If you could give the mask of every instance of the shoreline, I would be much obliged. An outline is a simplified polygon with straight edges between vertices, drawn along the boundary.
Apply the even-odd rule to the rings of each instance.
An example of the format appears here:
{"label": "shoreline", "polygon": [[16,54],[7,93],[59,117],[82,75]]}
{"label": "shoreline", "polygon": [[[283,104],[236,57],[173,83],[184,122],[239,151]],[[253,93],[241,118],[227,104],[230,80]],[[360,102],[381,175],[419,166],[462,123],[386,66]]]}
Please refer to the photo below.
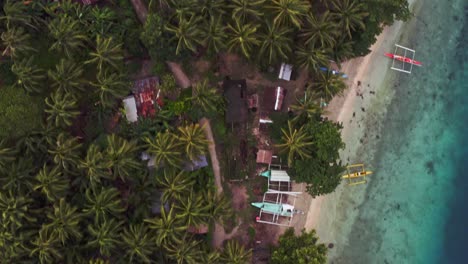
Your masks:
{"label": "shoreline", "polygon": [[[405,32],[403,28],[404,22],[397,21],[391,26],[385,27],[382,33],[377,37],[377,41],[370,48],[371,52],[364,57],[356,58],[342,64],[341,71],[349,75],[346,83],[348,87],[340,97],[335,97],[326,109],[325,116],[331,120],[343,124],[342,137],[346,145],[345,149],[341,151],[340,156],[343,164],[361,162],[367,164],[366,160],[354,160],[356,154],[361,146],[366,143],[366,135],[365,130],[367,122],[371,115],[367,109],[374,108],[376,104],[385,106],[393,95],[386,87],[385,83],[391,83],[391,79],[395,76],[389,68],[390,61],[383,56],[383,52],[393,50],[394,45]],[[297,234],[304,228],[308,231],[316,229],[320,243],[336,243],[335,234],[340,227],[333,226],[338,210],[338,203],[342,195],[350,189],[344,184],[340,184],[333,193],[323,196],[312,198],[306,193],[298,206],[302,205],[307,211],[306,216],[296,221],[295,228]],[[409,0],[410,10],[418,9],[418,0]],[[365,188],[356,187],[361,196]],[[336,249],[329,253],[337,253]],[[306,188],[301,184],[302,191]],[[381,102],[383,97],[386,102]]]}

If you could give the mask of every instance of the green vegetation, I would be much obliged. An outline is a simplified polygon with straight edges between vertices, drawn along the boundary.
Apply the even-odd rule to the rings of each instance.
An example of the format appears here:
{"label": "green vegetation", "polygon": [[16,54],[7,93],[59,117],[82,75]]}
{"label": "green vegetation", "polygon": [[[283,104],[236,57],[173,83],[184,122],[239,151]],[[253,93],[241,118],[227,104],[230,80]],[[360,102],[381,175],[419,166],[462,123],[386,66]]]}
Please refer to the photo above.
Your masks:
{"label": "green vegetation", "polygon": [[279,239],[279,246],[273,249],[271,261],[272,264],[294,264],[299,263],[318,264],[322,264],[326,263],[327,247],[323,244],[317,244],[318,239],[313,229],[310,233],[303,230],[301,235],[295,236],[293,228],[289,228]]}
{"label": "green vegetation", "polygon": [[[227,150],[222,159],[227,178],[244,178],[251,169],[252,154],[246,150],[255,141],[251,135],[236,134],[233,126],[229,132],[224,123],[224,100],[217,87],[218,76],[207,74],[190,88],[181,91],[165,68],[165,61],[175,60],[190,68],[193,57],[215,60],[220,52],[236,52],[248,62],[263,70],[283,62],[293,63],[315,76],[302,98],[292,108],[293,114],[281,113],[271,118],[276,121],[271,136],[291,167],[291,175],[298,181],[307,183],[307,191],[313,196],[332,192],[340,182],[339,174],[343,169],[338,160],[338,151],[344,147],[337,124],[320,118],[319,97],[327,101],[345,89],[342,79],[328,72],[316,74],[319,67],[328,66],[330,58],[339,62],[365,53],[385,24],[409,17],[407,2],[402,0],[353,0],[339,1],[273,0],[149,1],[149,15],[144,26],[139,23],[128,0],[105,1],[95,6],[80,5],[74,1],[23,1],[5,0],[0,11],[1,48],[0,87],[0,227],[0,263],[249,263],[252,253],[236,240],[227,241],[221,250],[210,249],[207,239],[194,234],[192,230],[207,226],[212,230],[214,223],[235,223],[229,199],[217,194],[212,172],[207,167],[192,172],[181,169],[206,153],[208,141],[198,121],[203,117],[210,117],[216,140]],[[154,60],[154,71],[160,75],[163,108],[155,118],[141,118],[134,124],[127,124],[122,116],[121,99],[130,93],[131,75],[138,71],[126,65],[137,65],[149,56]],[[324,263],[326,251],[311,232],[297,237],[288,230],[273,253],[273,263]],[[141,159],[143,151],[152,156],[153,168]]]}

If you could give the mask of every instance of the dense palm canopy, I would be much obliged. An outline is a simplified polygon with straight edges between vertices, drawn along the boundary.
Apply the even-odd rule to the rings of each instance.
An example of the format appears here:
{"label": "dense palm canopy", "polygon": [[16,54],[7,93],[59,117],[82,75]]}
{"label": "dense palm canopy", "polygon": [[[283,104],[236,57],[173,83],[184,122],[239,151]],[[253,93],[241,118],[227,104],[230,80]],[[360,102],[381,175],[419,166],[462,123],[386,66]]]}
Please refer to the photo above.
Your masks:
{"label": "dense palm canopy", "polygon": [[178,132],[177,136],[179,141],[187,156],[192,161],[197,159],[201,155],[205,154],[209,142],[206,138],[204,128],[197,124],[192,124],[190,125],[178,127]]}
{"label": "dense palm canopy", "polygon": [[72,125],[72,121],[81,113],[77,109],[77,102],[75,98],[70,94],[66,93],[58,92],[53,93],[50,98],[46,98],[45,101],[46,107],[45,111],[48,115],[47,117],[47,121],[55,126],[64,128]]}
{"label": "dense palm canopy", "polygon": [[0,217],[2,225],[6,227],[10,227],[13,229],[19,228],[26,224],[36,221],[36,219],[31,215],[32,211],[31,204],[32,199],[20,195],[16,195],[11,191],[5,192],[3,190],[0,194],[0,209],[2,213]]}
{"label": "dense palm canopy", "polygon": [[64,133],[60,133],[57,137],[52,143],[48,152],[53,156],[53,162],[64,169],[65,171],[70,172],[76,169],[76,165],[79,160],[79,155],[81,151],[81,145],[76,138],[71,137]]}
{"label": "dense palm canopy", "polygon": [[252,250],[246,250],[238,241],[234,240],[228,240],[221,254],[220,259],[223,263],[230,264],[243,264],[250,263],[252,254]]}
{"label": "dense palm canopy", "polygon": [[16,60],[10,70],[16,75],[17,79],[14,85],[24,89],[30,93],[37,93],[41,92],[44,86],[42,82],[44,79],[44,71],[39,68],[35,65],[33,56],[17,61]]}
{"label": "dense palm canopy", "polygon": [[4,31],[1,35],[1,37],[3,48],[2,56],[6,56],[7,55],[13,58],[17,58],[18,56],[23,55],[30,51],[36,51],[31,45],[30,40],[30,35],[21,27],[14,27]]}
{"label": "dense palm canopy", "polygon": [[182,224],[179,218],[177,218],[172,207],[167,211],[162,207],[160,216],[155,218],[145,220],[151,230],[155,232],[154,240],[157,246],[164,247],[180,245],[182,243],[184,234],[188,227]]}
{"label": "dense palm canopy", "polygon": [[195,264],[200,263],[201,257],[203,252],[200,249],[201,241],[191,240],[184,241],[178,246],[171,246],[167,247],[169,257],[173,259],[178,264]]}
{"label": "dense palm canopy", "polygon": [[92,224],[88,225],[88,231],[91,237],[91,238],[87,244],[90,247],[99,250],[99,252],[102,256],[109,257],[119,249],[120,242],[120,238],[122,226],[122,222],[118,222],[114,219],[109,219],[111,220],[96,221]]}
{"label": "dense palm canopy", "polygon": [[122,43],[117,42],[111,37],[104,37],[99,34],[96,38],[96,43],[95,50],[89,53],[91,59],[87,60],[86,63],[91,63],[96,64],[98,69],[99,73],[102,73],[105,67],[108,66],[118,69],[120,68],[122,63],[123,57]]}
{"label": "dense palm canopy", "polygon": [[312,84],[312,88],[317,90],[327,101],[331,100],[334,96],[342,93],[346,87],[346,86],[341,77],[337,75],[330,71],[322,72],[318,74],[316,79]]}
{"label": "dense palm canopy", "polygon": [[222,16],[216,17],[210,17],[210,20],[205,23],[200,33],[202,41],[201,43],[206,47],[207,51],[211,54],[215,54],[224,49],[226,36],[224,23],[223,25],[222,21]]}
{"label": "dense palm canopy", "polygon": [[7,164],[15,160],[16,151],[14,148],[7,146],[7,144],[6,140],[2,139],[4,140],[0,140],[0,172],[4,172]]}
{"label": "dense palm canopy", "polygon": [[74,53],[84,46],[87,39],[86,35],[82,31],[82,29],[78,21],[68,16],[62,16],[54,19],[48,24],[49,33],[53,40],[53,42],[50,47],[50,51],[56,51],[64,53],[67,57],[72,57]]}
{"label": "dense palm canopy", "polygon": [[54,204],[53,208],[53,212],[47,214],[47,216],[51,222],[44,227],[50,229],[53,235],[55,234],[63,245],[66,241],[72,239],[77,239],[81,238],[82,234],[79,229],[80,229],[79,224],[82,217],[77,208],[72,206],[66,202],[64,198],[62,198]]}
{"label": "dense palm canopy", "polygon": [[292,39],[290,33],[292,32],[289,28],[285,27],[281,27],[276,25],[272,25],[268,20],[266,24],[265,32],[260,34],[259,37],[261,42],[260,49],[259,53],[260,57],[265,58],[265,61],[270,65],[277,63],[281,61],[287,61],[289,57],[292,52]]}
{"label": "dense palm canopy", "polygon": [[8,163],[8,164],[3,172],[0,172],[0,189],[6,191],[13,191],[13,193],[18,194],[27,193],[31,189],[33,185],[33,181],[34,167],[31,158],[26,157],[22,157],[13,162]]}
{"label": "dense palm canopy", "polygon": [[283,134],[282,138],[282,142],[276,146],[280,149],[280,153],[286,153],[288,158],[288,166],[292,166],[294,159],[298,156],[302,158],[310,157],[310,147],[313,143],[310,136],[306,132],[303,127],[298,128],[300,129],[295,128],[291,121],[288,121],[288,130],[281,128]]}
{"label": "dense palm canopy", "polygon": [[108,220],[113,217],[118,219],[125,210],[121,204],[120,195],[117,189],[113,188],[105,187],[97,187],[95,188],[91,188],[86,190],[85,196],[86,200],[83,211],[84,214],[92,219],[97,223],[101,223]]}
{"label": "dense palm canopy", "polygon": [[221,95],[217,92],[216,88],[213,87],[205,80],[195,84],[193,88],[193,95],[192,97],[193,107],[201,110],[203,114],[212,113],[217,111],[219,106],[223,104],[223,99]]}
{"label": "dense palm canopy", "polygon": [[3,6],[4,15],[0,17],[1,20],[6,20],[6,29],[10,29],[15,26],[28,26],[32,28],[37,28],[31,16],[28,12],[28,7],[22,1],[6,0]]}
{"label": "dense palm canopy", "polygon": [[262,7],[262,6],[265,2],[265,0],[233,0],[229,2],[229,7],[231,10],[231,14],[233,19],[238,19],[243,23],[250,19],[254,18],[259,19],[263,16],[263,12],[261,11]]}
{"label": "dense palm canopy", "polygon": [[50,169],[45,165],[43,167],[36,176],[36,183],[32,189],[41,191],[45,195],[49,201],[53,202],[60,198],[63,198],[68,190],[69,186],[69,179],[65,178],[59,167],[54,167]]}
{"label": "dense palm canopy", "polygon": [[56,66],[54,70],[49,70],[48,75],[52,82],[52,86],[62,93],[73,94],[84,91],[84,85],[82,80],[83,68],[76,63],[71,60],[62,59]]}
{"label": "dense palm canopy", "polygon": [[32,242],[32,247],[30,252],[30,256],[34,256],[39,260],[41,264],[52,263],[56,262],[62,258],[63,256],[59,247],[60,240],[59,240],[57,232],[53,232],[50,228],[43,227],[40,231],[38,235]]}
{"label": "dense palm canopy", "polygon": [[238,52],[247,58],[250,58],[254,48],[260,44],[260,41],[256,38],[256,34],[258,26],[253,24],[241,22],[239,19],[234,19],[233,24],[228,24],[228,32],[229,30],[227,46],[229,51],[233,51]]}
{"label": "dense palm canopy", "polygon": [[328,51],[321,49],[317,49],[310,45],[305,46],[299,46],[295,53],[296,53],[296,62],[298,66],[310,72],[318,72],[319,68],[324,66],[324,67],[328,66],[329,62],[328,55]]}
{"label": "dense palm canopy", "polygon": [[364,29],[365,25],[363,21],[368,15],[364,8],[364,4],[355,0],[333,0],[332,4],[334,8],[333,14],[332,14],[338,23],[339,28],[351,38],[351,32],[360,29]]}
{"label": "dense palm canopy", "polygon": [[175,135],[169,132],[159,132],[156,136],[152,137],[146,137],[143,139],[146,145],[147,152],[154,156],[155,160],[157,166],[168,166],[179,167],[181,162],[181,146],[177,139]]}
{"label": "dense palm canopy", "polygon": [[273,24],[280,26],[287,26],[291,25],[291,24],[297,28],[302,28],[302,18],[306,15],[310,8],[310,3],[305,0],[271,0],[267,8],[271,9],[273,16]]}
{"label": "dense palm canopy", "polygon": [[153,252],[154,248],[154,243],[151,239],[151,233],[146,225],[142,224],[130,224],[130,226],[124,229],[122,236],[122,246],[125,253],[126,260],[130,263],[140,262],[147,263],[151,263],[150,256]]}
{"label": "dense palm canopy", "polygon": [[202,43],[202,34],[199,25],[201,23],[201,19],[197,15],[193,15],[188,19],[182,18],[178,21],[177,25],[172,25],[170,24],[166,26],[166,30],[173,35],[173,41],[177,42],[176,49],[176,55],[183,51],[187,50],[195,52],[197,48],[197,45]]}
{"label": "dense palm canopy", "polygon": [[117,99],[123,98],[125,96],[129,93],[129,89],[130,83],[125,81],[125,77],[123,75],[105,70],[105,71],[98,73],[96,82],[93,82],[90,84],[96,88],[95,93],[99,96],[100,104],[105,108],[109,108],[115,105]]}
{"label": "dense palm canopy", "polygon": [[98,146],[93,144],[88,149],[85,157],[81,160],[79,162],[78,166],[82,171],[86,177],[91,187],[96,187],[101,184],[101,179],[108,179],[112,178],[110,170],[112,163],[110,160],[106,159],[105,153],[100,150]]}
{"label": "dense palm canopy", "polygon": [[305,40],[304,43],[306,45],[313,44],[311,45],[320,48],[330,48],[335,46],[337,37],[340,33],[335,24],[332,20],[331,14],[327,11],[321,15],[317,15],[311,12],[307,16],[305,25],[302,30],[299,36]]}
{"label": "dense palm canopy", "polygon": [[310,89],[307,89],[304,94],[304,98],[296,98],[296,103],[291,105],[291,110],[295,112],[296,115],[295,120],[296,120],[303,117],[311,118],[313,115],[321,113],[320,102],[320,97],[319,93]]}
{"label": "dense palm canopy", "polygon": [[185,226],[192,226],[197,227],[205,223],[208,217],[208,208],[206,204],[205,204],[201,195],[197,194],[192,191],[189,195],[183,196],[175,206],[177,217],[181,219]]}
{"label": "dense palm canopy", "polygon": [[106,155],[105,159],[108,161],[114,178],[119,177],[124,181],[132,175],[132,173],[141,168],[141,163],[137,159],[137,153],[138,149],[137,145],[135,141],[129,141],[117,136],[114,134],[108,135],[106,139],[107,143],[107,147],[105,150]]}
{"label": "dense palm canopy", "polygon": [[190,177],[183,171],[177,172],[173,170],[164,170],[163,174],[156,177],[156,183],[158,187],[162,189],[162,201],[165,202],[179,200],[191,189],[194,183],[194,179]]}

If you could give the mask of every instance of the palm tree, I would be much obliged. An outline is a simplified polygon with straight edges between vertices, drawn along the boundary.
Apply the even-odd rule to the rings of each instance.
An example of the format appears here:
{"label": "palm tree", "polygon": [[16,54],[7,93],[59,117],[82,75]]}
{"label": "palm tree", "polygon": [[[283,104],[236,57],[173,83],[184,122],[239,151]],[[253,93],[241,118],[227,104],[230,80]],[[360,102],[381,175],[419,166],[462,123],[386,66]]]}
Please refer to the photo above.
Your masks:
{"label": "palm tree", "polygon": [[218,16],[217,18],[213,17],[210,17],[209,21],[206,21],[200,33],[203,45],[205,46],[209,54],[216,54],[222,50],[223,50],[226,44],[225,43],[226,36],[224,23],[223,25],[222,21],[222,17]]}
{"label": "palm tree", "polygon": [[166,25],[166,30],[174,36],[171,38],[177,42],[176,51],[176,56],[183,50],[189,50],[196,53],[197,44],[202,44],[200,25],[201,21],[200,17],[195,15],[191,15],[189,19],[182,18],[178,21],[177,25],[172,25],[170,24]]}
{"label": "palm tree", "polygon": [[25,258],[30,251],[27,246],[26,243],[30,241],[31,235],[24,232],[19,232],[17,228],[9,226],[4,226],[0,231],[0,239],[2,247],[2,251],[0,251],[0,263],[16,263],[20,262],[20,260]]}
{"label": "palm tree", "polygon": [[296,51],[296,62],[299,67],[304,69],[310,72],[317,72],[321,66],[327,67],[329,63],[329,60],[327,54],[328,54],[327,50],[319,49],[314,48],[312,45],[300,45]]}
{"label": "palm tree", "polygon": [[207,80],[196,83],[193,89],[193,96],[191,97],[193,105],[193,108],[202,110],[203,114],[212,113],[217,111],[223,101],[222,96],[217,92],[216,88],[209,85]]}
{"label": "palm tree", "polygon": [[28,6],[24,5],[23,1],[6,0],[3,6],[4,15],[0,17],[0,20],[6,20],[6,29],[11,29],[15,24],[20,25],[26,25],[32,28],[36,28],[33,23],[32,18],[28,13]]}
{"label": "palm tree", "polygon": [[103,35],[109,34],[112,29],[115,25],[115,21],[118,19],[116,12],[108,7],[102,7],[94,6],[90,11],[89,19],[90,20],[90,30],[93,37],[96,37],[100,35],[105,36]]}
{"label": "palm tree", "polygon": [[14,162],[10,162],[6,167],[4,172],[0,172],[0,189],[5,190],[10,190],[17,194],[28,193],[32,189],[33,183],[34,164],[30,158],[20,157]]}
{"label": "palm tree", "polygon": [[162,247],[166,247],[170,245],[177,246],[181,245],[183,241],[183,237],[188,227],[182,224],[173,211],[174,208],[171,205],[171,209],[167,212],[162,205],[161,210],[161,214],[158,218],[146,219],[144,221],[149,224],[149,228],[155,232],[155,242],[157,246]]}
{"label": "palm tree", "polygon": [[198,4],[198,13],[200,13],[201,14],[203,18],[207,19],[211,19],[211,18],[223,15],[225,13],[224,8],[226,3],[222,0],[200,0]]}
{"label": "palm tree", "polygon": [[224,248],[221,254],[220,259],[223,263],[230,264],[243,264],[250,263],[252,254],[252,250],[247,250],[235,240],[229,240],[224,247]]}
{"label": "palm tree", "polygon": [[334,9],[332,15],[336,19],[338,23],[338,27],[342,29],[343,33],[347,33],[350,39],[351,37],[351,32],[356,30],[365,28],[364,19],[369,15],[365,10],[364,4],[354,0],[332,0],[332,4]]}
{"label": "palm tree", "polygon": [[320,98],[319,94],[315,91],[311,91],[310,89],[307,89],[304,94],[304,98],[296,98],[296,103],[292,105],[291,106],[291,110],[295,112],[296,116],[293,120],[294,121],[299,119],[303,117],[309,118],[313,116],[314,115],[319,114],[321,113],[321,109],[319,103]]}
{"label": "palm tree", "polygon": [[20,54],[24,54],[30,51],[35,51],[35,49],[30,46],[30,35],[25,32],[24,28],[20,27],[13,27],[5,31],[1,35],[1,39],[4,47],[4,51],[2,53],[3,56],[7,55],[13,58],[17,58]]}
{"label": "palm tree", "polygon": [[32,241],[32,247],[30,252],[30,256],[37,256],[41,264],[54,263],[60,262],[63,257],[60,250],[59,245],[59,240],[57,232],[54,232],[48,228],[46,228],[43,226],[39,232],[38,237]]}
{"label": "palm tree", "polygon": [[332,51],[332,56],[333,58],[339,66],[340,68],[342,62],[354,57],[355,55],[353,51],[353,44],[355,43],[346,39],[342,38],[334,47]]}
{"label": "palm tree", "polygon": [[123,222],[119,222],[114,219],[109,219],[111,220],[96,221],[92,224],[88,225],[88,231],[91,237],[86,245],[94,249],[98,249],[101,255],[107,257],[111,257],[113,253],[118,252],[121,235],[122,226]]}
{"label": "palm tree", "polygon": [[180,167],[181,157],[180,144],[177,140],[175,135],[169,132],[160,132],[154,137],[144,137],[143,139],[146,144],[147,152],[155,157],[156,164],[160,166],[165,165],[175,167]]}
{"label": "palm tree", "polygon": [[209,142],[206,137],[204,132],[204,128],[197,124],[190,124],[192,125],[178,127],[179,135],[178,133],[177,137],[185,151],[185,153],[190,160],[195,160],[201,155],[205,154]]}
{"label": "palm tree", "polygon": [[96,188],[90,188],[86,190],[85,195],[86,200],[83,211],[84,214],[90,217],[93,217],[95,222],[101,223],[107,220],[112,216],[118,219],[125,210],[122,205],[119,192],[116,188],[108,187],[98,187]]}
{"label": "palm tree", "polygon": [[73,53],[77,51],[84,46],[85,41],[87,41],[86,35],[82,32],[80,23],[76,20],[69,16],[61,16],[54,19],[48,24],[49,32],[54,41],[48,50],[61,52],[68,56],[69,58],[73,56]]}
{"label": "palm tree", "polygon": [[225,218],[230,216],[233,212],[231,203],[225,195],[219,194],[213,190],[207,190],[203,192],[203,196],[206,204],[208,204],[208,214],[212,221],[220,222],[223,217]]}
{"label": "palm tree", "polygon": [[151,262],[150,256],[153,252],[154,248],[153,243],[154,243],[151,239],[152,235],[147,226],[143,224],[130,224],[129,227],[124,229],[122,236],[122,245],[125,252],[125,257],[128,262],[126,263],[142,262],[147,263]]}
{"label": "palm tree", "polygon": [[271,0],[271,3],[266,7],[272,10],[272,13],[274,17],[273,21],[275,25],[282,26],[287,26],[291,24],[300,29],[303,23],[301,19],[306,15],[309,10],[310,6],[309,2],[305,0]]}
{"label": "palm tree", "polygon": [[239,52],[247,58],[250,58],[251,53],[253,48],[259,45],[259,41],[255,36],[258,26],[254,25],[255,24],[243,23],[238,19],[234,19],[234,25],[228,23],[228,28],[229,32],[227,44],[229,51],[234,51]]}
{"label": "palm tree", "polygon": [[278,62],[280,60],[288,60],[289,56],[292,52],[292,39],[290,35],[291,30],[286,27],[280,27],[276,25],[272,25],[270,21],[267,19],[266,24],[265,32],[260,35],[261,44],[259,54],[260,57],[266,57],[268,65],[271,65]]}
{"label": "palm tree", "polygon": [[331,71],[326,71],[328,72],[323,72],[319,73],[314,83],[312,83],[312,88],[316,89],[324,96],[325,100],[330,101],[335,95],[340,94],[346,89],[346,86],[341,77],[337,75],[332,73]]}
{"label": "palm tree", "polygon": [[61,198],[58,203],[55,203],[53,207],[53,213],[48,213],[47,216],[52,222],[44,226],[46,227],[44,228],[51,229],[53,234],[56,234],[58,238],[61,242],[63,246],[67,240],[72,238],[76,239],[80,239],[82,236],[79,225],[81,220],[81,214],[77,212],[77,208],[72,206],[66,202],[64,198]]}
{"label": "palm tree", "polygon": [[231,0],[229,6],[228,6],[231,10],[232,19],[238,19],[243,23],[250,18],[259,20],[263,15],[262,8],[263,3],[264,4],[265,0]]}
{"label": "palm tree", "polygon": [[60,92],[67,93],[74,95],[80,92],[84,91],[83,83],[82,80],[83,68],[69,59],[67,60],[63,59],[56,65],[55,70],[49,70],[48,75],[52,81],[52,86]]}
{"label": "palm tree", "polygon": [[77,102],[75,98],[71,94],[67,93],[64,94],[57,91],[52,93],[50,98],[46,98],[45,101],[46,108],[44,111],[48,114],[47,118],[47,122],[54,125],[59,128],[65,128],[71,126],[73,120],[81,113],[77,109]]}
{"label": "palm tree", "polygon": [[192,191],[187,195],[185,197],[181,197],[177,204],[174,205],[177,210],[176,213],[177,218],[180,218],[183,224],[188,227],[192,226],[197,227],[207,222],[207,218],[209,217],[208,212],[208,206],[206,205],[202,196],[198,195]]}
{"label": "palm tree", "polygon": [[7,143],[5,139],[1,139],[3,140],[0,140],[0,172],[4,171],[6,167],[6,165],[15,160],[16,154],[16,150],[13,148],[7,146]]}
{"label": "palm tree", "polygon": [[282,140],[281,138],[282,143],[275,146],[280,149],[280,153],[288,153],[288,166],[291,167],[294,159],[297,156],[304,158],[310,158],[310,153],[309,146],[313,144],[311,138],[304,129],[304,126],[299,129],[294,128],[291,121],[288,121],[288,130],[282,129]]}
{"label": "palm tree", "polygon": [[111,165],[112,165],[110,161],[105,159],[105,153],[101,152],[98,146],[93,144],[88,147],[86,156],[81,160],[79,162],[78,167],[83,171],[90,183],[91,187],[96,187],[101,184],[101,179],[108,179],[112,178],[110,171]]}
{"label": "palm tree", "polygon": [[34,60],[33,56],[28,58],[25,58],[19,61],[15,61],[11,68],[12,72],[17,76],[17,80],[15,85],[24,89],[28,92],[32,93],[36,92],[37,93],[41,92],[43,86],[42,82],[45,76],[44,71],[37,67],[33,61]]}
{"label": "palm tree", "polygon": [[67,192],[69,188],[69,181],[63,175],[58,166],[56,166],[50,169],[44,164],[43,168],[39,172],[36,176],[37,183],[34,185],[33,190],[39,190],[46,195],[47,199],[52,202],[56,201],[56,200],[64,197]]}
{"label": "palm tree", "polygon": [[107,136],[106,140],[107,142],[107,146],[105,150],[105,159],[109,162],[112,172],[113,178],[120,177],[123,181],[127,178],[136,170],[141,169],[141,163],[137,159],[137,153],[138,149],[136,141],[128,141],[113,134]]}
{"label": "palm tree", "polygon": [[194,15],[198,9],[198,4],[196,0],[170,0],[169,4],[172,10],[173,16],[172,14],[171,20],[174,20],[181,21],[181,20]]}
{"label": "palm tree", "polygon": [[23,195],[19,195],[15,194],[11,191],[6,192],[0,192],[0,210],[2,213],[0,217],[2,225],[10,228],[13,230],[20,228],[24,225],[36,221],[36,220],[31,214],[32,199],[29,198]]}
{"label": "palm tree", "polygon": [[116,73],[112,73],[109,71],[105,71],[97,74],[97,82],[90,84],[97,88],[96,93],[99,95],[100,103],[104,108],[109,108],[115,105],[116,99],[122,98],[128,94],[130,90],[129,89],[129,83],[125,81],[125,77],[123,75]]}
{"label": "palm tree", "polygon": [[89,53],[92,58],[84,63],[97,63],[98,72],[102,73],[104,65],[114,67],[115,69],[119,69],[121,64],[123,60],[123,56],[122,43],[116,43],[112,37],[105,38],[100,35],[98,35],[96,39],[96,50]]}
{"label": "palm tree", "polygon": [[213,251],[209,252],[203,252],[201,256],[201,263],[219,263],[220,255],[220,253],[216,251]]}
{"label": "palm tree", "polygon": [[305,40],[304,42],[305,46],[310,44],[315,47],[324,48],[331,48],[335,46],[336,42],[339,32],[335,24],[332,20],[331,14],[327,11],[319,16],[315,15],[311,12],[307,15],[306,20],[306,24],[299,35],[299,36]]}
{"label": "palm tree", "polygon": [[176,200],[180,200],[192,187],[194,183],[193,179],[183,171],[177,173],[173,170],[165,169],[163,175],[156,176],[156,182],[157,186],[163,190],[162,197],[162,202],[166,202]]}
{"label": "palm tree", "polygon": [[69,172],[75,167],[79,160],[79,156],[81,147],[81,145],[76,138],[70,137],[64,133],[60,133],[55,140],[48,151],[53,157],[53,162],[63,168],[67,172]]}
{"label": "palm tree", "polygon": [[201,263],[202,256],[203,252],[201,251],[200,246],[201,241],[197,240],[187,240],[178,245],[173,245],[166,247],[167,252],[169,257],[175,260],[177,264],[196,264]]}

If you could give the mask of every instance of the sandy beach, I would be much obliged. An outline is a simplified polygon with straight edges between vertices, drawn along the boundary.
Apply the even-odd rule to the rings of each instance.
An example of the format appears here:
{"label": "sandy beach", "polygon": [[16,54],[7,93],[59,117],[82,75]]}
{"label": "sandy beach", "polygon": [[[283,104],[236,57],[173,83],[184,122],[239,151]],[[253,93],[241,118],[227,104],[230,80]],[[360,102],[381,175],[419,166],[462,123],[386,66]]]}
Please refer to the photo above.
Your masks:
{"label": "sandy beach", "polygon": [[[396,75],[390,68],[391,61],[383,56],[383,52],[393,51],[395,43],[399,42],[402,32],[402,22],[398,21],[391,26],[386,28],[378,37],[377,41],[371,48],[371,53],[364,57],[354,59],[342,64],[342,71],[350,77],[346,80],[348,88],[342,96],[334,98],[326,108],[325,116],[332,120],[342,123],[344,127],[342,133],[346,147],[340,154],[343,164],[366,163],[366,161],[355,157],[363,157],[358,154],[360,146],[367,143],[366,123],[378,121],[378,117],[372,109],[379,108],[385,111],[387,103],[393,95],[391,89],[385,89],[387,83]],[[306,216],[295,220],[296,233],[303,228],[307,230],[315,229],[322,243],[335,243],[335,235],[339,229],[345,230],[347,226],[336,225],[335,219],[340,208],[339,201],[343,194],[351,192],[358,196],[363,195],[366,185],[361,185],[353,187],[348,187],[343,183],[331,194],[313,199],[305,193],[295,204],[299,208],[303,207],[307,211]],[[418,8],[415,0],[409,0],[411,10]],[[305,186],[296,186],[304,190]],[[334,254],[332,249],[329,254]],[[369,155],[363,155],[370,159]],[[349,216],[351,220],[354,216]]]}

